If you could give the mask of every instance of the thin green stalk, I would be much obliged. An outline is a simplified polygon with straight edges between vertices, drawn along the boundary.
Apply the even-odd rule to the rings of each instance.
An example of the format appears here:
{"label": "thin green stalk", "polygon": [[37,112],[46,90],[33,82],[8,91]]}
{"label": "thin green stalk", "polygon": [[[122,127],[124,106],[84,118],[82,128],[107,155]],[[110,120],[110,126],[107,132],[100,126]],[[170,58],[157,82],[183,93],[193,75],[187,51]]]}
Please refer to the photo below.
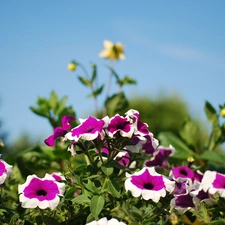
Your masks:
{"label": "thin green stalk", "polygon": [[44,213],[42,209],[40,209],[40,212],[43,224],[46,224],[45,219]]}

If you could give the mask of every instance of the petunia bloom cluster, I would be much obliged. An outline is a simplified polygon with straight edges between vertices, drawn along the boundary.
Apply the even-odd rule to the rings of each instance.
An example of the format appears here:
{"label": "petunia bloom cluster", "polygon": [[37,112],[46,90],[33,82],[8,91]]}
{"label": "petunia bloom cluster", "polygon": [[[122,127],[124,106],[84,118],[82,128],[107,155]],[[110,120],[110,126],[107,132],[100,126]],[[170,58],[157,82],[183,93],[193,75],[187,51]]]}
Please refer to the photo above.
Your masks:
{"label": "petunia bloom cluster", "polygon": [[176,182],[175,188],[173,193],[172,193],[174,197],[171,201],[171,209],[175,209],[177,211],[181,214],[187,211],[192,209],[199,210],[199,206],[200,202],[204,202],[207,204],[211,205],[216,203],[216,195],[225,198],[225,175],[222,174],[215,171],[211,171],[207,170],[204,174],[199,171],[195,171],[187,166],[176,166],[171,171],[170,178]]}
{"label": "petunia bloom cluster", "polygon": [[[70,126],[66,126],[59,127],[54,129],[54,134],[49,137],[45,140],[45,143],[50,146],[54,146],[54,141],[59,137],[63,137],[65,141],[69,141],[70,143],[68,150],[71,151],[72,156],[76,154],[75,149],[79,148],[82,150],[84,146],[83,144],[85,141],[92,143],[94,149],[96,147],[97,152],[101,153],[103,149],[108,152],[109,156],[113,156],[116,157],[118,153],[124,151],[132,153],[138,153],[141,151],[148,156],[152,156],[156,150],[158,145],[158,140],[154,138],[154,136],[148,129],[148,125],[140,121],[139,112],[135,110],[131,109],[123,116],[117,114],[110,118],[107,116],[101,119],[96,118],[91,116],[85,119],[79,119],[80,123],[79,125],[69,130]],[[76,118],[66,118],[68,123]],[[127,154],[128,159],[130,154]],[[120,160],[120,165],[122,162]]]}
{"label": "petunia bloom cluster", "polygon": [[[157,204],[162,198],[166,198],[169,194],[170,212],[175,211],[182,214],[189,210],[199,210],[199,203],[214,204],[217,196],[225,198],[225,175],[219,173],[214,171],[207,171],[203,173],[186,165],[176,166],[172,168],[168,161],[168,157],[172,156],[175,152],[175,148],[171,145],[167,147],[158,144],[160,143],[149,130],[148,125],[140,120],[140,116],[137,110],[132,109],[126,112],[124,116],[117,114],[111,118],[107,116],[101,119],[89,116],[85,119],[79,119],[80,124],[72,128],[69,123],[76,119],[71,117],[64,117],[62,121],[62,127],[55,128],[54,134],[45,140],[45,143],[50,146],[54,146],[56,138],[61,137],[68,145],[68,149],[74,157],[76,152],[88,155],[88,159],[92,160],[92,165],[105,165],[113,160],[113,165],[123,170],[120,175],[123,174],[122,180],[123,182],[124,193],[128,193],[135,198],[139,198]],[[23,207],[55,208],[59,201],[59,196],[63,196],[64,186],[55,186],[54,197],[47,198],[49,190],[43,188],[43,183],[46,178],[40,179],[34,176],[29,178],[27,182],[19,188],[20,198]],[[109,220],[105,217],[97,221],[92,221],[87,225],[108,224],[125,224],[113,218]],[[53,176],[57,179],[57,173]],[[33,185],[33,182],[37,182],[37,184]],[[163,171],[162,175],[159,171]],[[141,161],[136,160],[141,158]]]}

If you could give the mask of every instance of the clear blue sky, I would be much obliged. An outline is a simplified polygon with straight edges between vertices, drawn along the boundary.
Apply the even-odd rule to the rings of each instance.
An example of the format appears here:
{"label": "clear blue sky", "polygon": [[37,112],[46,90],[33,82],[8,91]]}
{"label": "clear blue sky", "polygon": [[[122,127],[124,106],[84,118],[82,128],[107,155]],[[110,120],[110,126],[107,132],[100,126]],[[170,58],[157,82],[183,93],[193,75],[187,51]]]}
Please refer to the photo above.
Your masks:
{"label": "clear blue sky", "polygon": [[65,1],[50,0],[30,1],[26,0],[16,1],[4,1],[0,1],[0,26],[1,30],[0,41],[0,118],[3,122],[3,127],[9,134],[8,140],[14,140],[19,137],[21,133],[25,131],[38,138],[43,138],[52,133],[51,127],[45,119],[37,116],[29,110],[29,105],[35,105],[38,96],[48,97],[51,91],[55,90],[60,97],[69,95],[68,105],[73,105],[79,117],[83,118],[92,111],[93,105],[92,99],[87,99],[88,90],[79,83],[75,74],[67,71],[67,64],[74,59],[80,61],[88,68],[90,62],[95,62],[98,66],[102,81],[106,81],[108,74],[105,68],[106,61],[98,57],[98,53],[103,49],[103,43],[105,39],[115,42],[120,41],[125,45],[126,60],[116,63],[115,70],[121,75],[127,74],[138,80],[138,85],[124,88],[127,96],[132,96],[134,93],[153,96],[162,91],[170,94],[175,92],[181,95],[191,107],[191,111],[202,116],[205,100],[209,101],[215,106],[225,102],[224,86],[225,85],[225,0],[193,0],[185,1],[171,0],[154,1],[150,0],[136,1],[131,0],[115,1],[92,0],[76,1],[69,0]]}

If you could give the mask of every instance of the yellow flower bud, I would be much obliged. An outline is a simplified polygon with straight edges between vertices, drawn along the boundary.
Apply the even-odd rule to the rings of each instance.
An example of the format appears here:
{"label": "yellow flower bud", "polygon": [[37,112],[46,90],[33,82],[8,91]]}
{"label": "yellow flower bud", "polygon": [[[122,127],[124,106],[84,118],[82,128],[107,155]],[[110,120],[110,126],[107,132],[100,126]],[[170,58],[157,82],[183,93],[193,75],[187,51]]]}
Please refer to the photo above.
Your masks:
{"label": "yellow flower bud", "polygon": [[191,156],[187,158],[187,161],[191,163],[195,161],[193,157]]}
{"label": "yellow flower bud", "polygon": [[74,62],[72,62],[68,64],[68,67],[67,65],[68,70],[73,71],[75,71],[77,67],[77,64]]}
{"label": "yellow flower bud", "polygon": [[223,108],[222,110],[221,108],[220,115],[223,117],[225,117],[225,108]]}

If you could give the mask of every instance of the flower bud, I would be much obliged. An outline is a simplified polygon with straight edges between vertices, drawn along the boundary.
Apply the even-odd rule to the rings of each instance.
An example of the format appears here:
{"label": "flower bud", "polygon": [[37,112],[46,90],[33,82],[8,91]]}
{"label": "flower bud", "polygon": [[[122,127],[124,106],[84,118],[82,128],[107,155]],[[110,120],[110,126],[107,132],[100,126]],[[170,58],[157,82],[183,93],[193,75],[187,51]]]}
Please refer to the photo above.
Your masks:
{"label": "flower bud", "polygon": [[73,71],[75,71],[77,67],[77,64],[74,62],[72,62],[68,64],[68,67],[67,65],[68,70]]}
{"label": "flower bud", "polygon": [[225,108],[222,108],[220,111],[220,115],[223,117],[225,117]]}

